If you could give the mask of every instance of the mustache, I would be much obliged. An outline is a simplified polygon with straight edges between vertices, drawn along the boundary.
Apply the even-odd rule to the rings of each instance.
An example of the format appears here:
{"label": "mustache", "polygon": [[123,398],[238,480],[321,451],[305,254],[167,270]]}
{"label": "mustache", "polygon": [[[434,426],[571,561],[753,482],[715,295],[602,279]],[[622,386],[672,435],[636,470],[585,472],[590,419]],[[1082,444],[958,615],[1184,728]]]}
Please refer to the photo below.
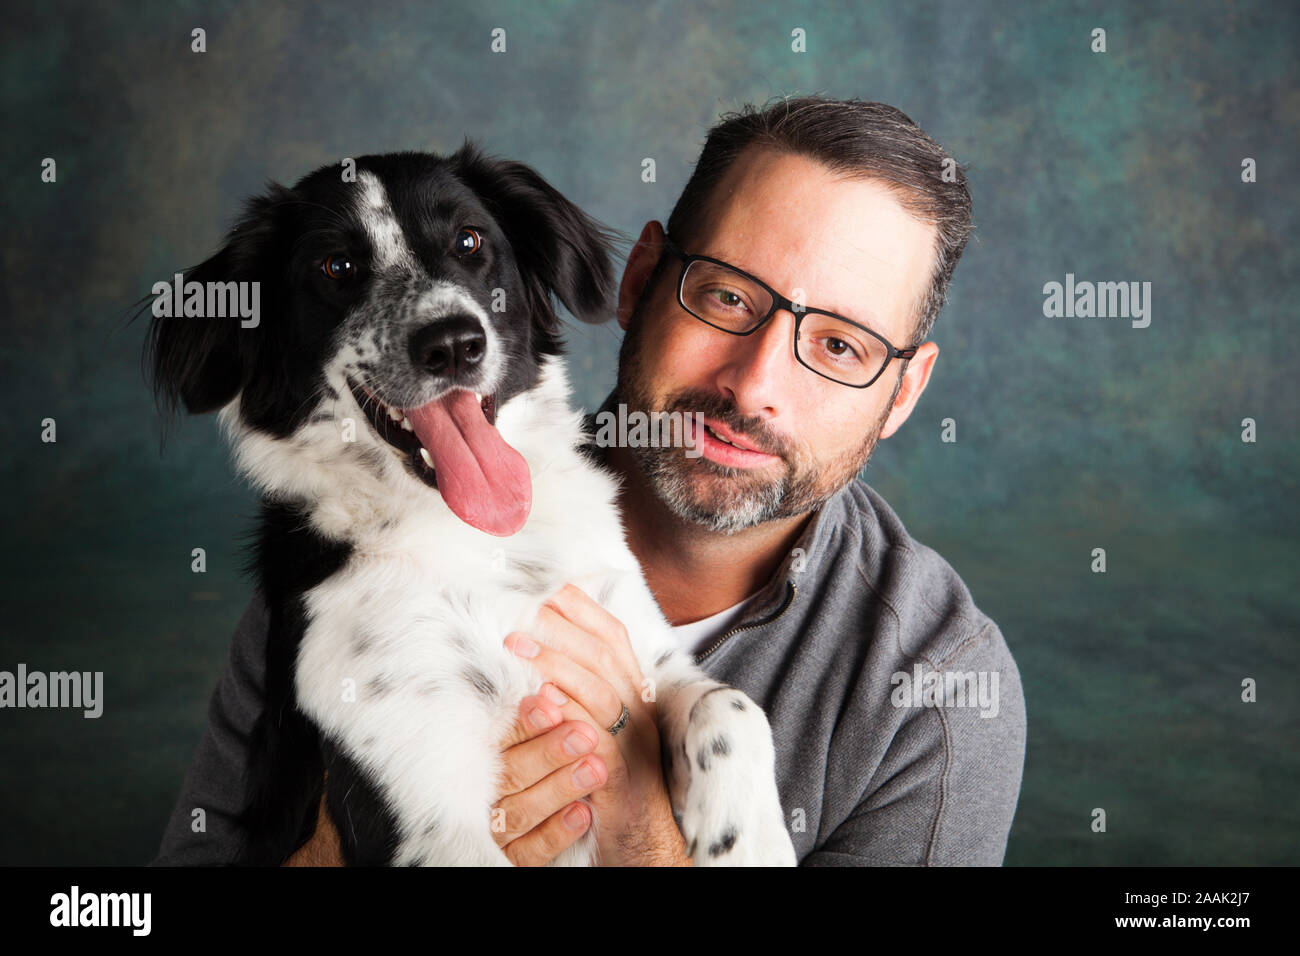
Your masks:
{"label": "mustache", "polygon": [[679,394],[668,403],[667,412],[695,413],[722,423],[735,434],[756,450],[788,459],[791,444],[766,426],[760,418],[742,416],[731,402],[721,395],[695,390],[689,390]]}

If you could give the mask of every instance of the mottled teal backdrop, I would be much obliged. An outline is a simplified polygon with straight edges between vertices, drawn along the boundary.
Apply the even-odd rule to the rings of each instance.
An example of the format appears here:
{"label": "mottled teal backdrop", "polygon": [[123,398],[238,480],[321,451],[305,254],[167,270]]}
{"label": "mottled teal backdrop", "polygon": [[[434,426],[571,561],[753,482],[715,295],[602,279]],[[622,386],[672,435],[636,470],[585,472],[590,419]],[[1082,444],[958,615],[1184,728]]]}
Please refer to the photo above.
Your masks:
{"label": "mottled teal backdrop", "polygon": [[[493,152],[527,161],[596,217],[633,238],[647,219],[665,220],[718,113],[780,94],[818,92],[897,105],[969,167],[977,227],[933,337],[942,350],[933,378],[905,428],[880,446],[865,474],[919,539],[946,556],[1005,634],[1024,678],[1030,728],[1023,789],[1006,863],[1298,863],[1296,652],[1296,309],[1297,7],[1291,3],[851,3],[497,3],[131,4],[8,4],[3,42],[3,338],[3,638],[0,669],[104,670],[106,709],[97,721],[69,711],[0,710],[0,863],[142,863],[153,856],[251,585],[236,570],[255,500],[234,478],[212,418],[186,421],[159,456],[159,427],[139,368],[144,322],[117,330],[125,305],[212,252],[243,196],[347,155],[407,148],[451,151],[468,135]],[[1152,323],[1043,317],[1043,284],[1078,279],[1152,282]],[[578,401],[594,408],[614,381],[619,329],[571,326]],[[192,548],[207,549],[207,573],[190,572]],[[657,160],[658,182],[641,182],[642,158]],[[192,28],[206,29],[207,53],[191,53]],[[495,27],[507,30],[507,53],[489,51]],[[43,158],[57,160],[57,183],[40,181]],[[1243,678],[1258,681],[1258,702],[1241,701]],[[1091,832],[1092,809],[1106,809],[1107,833]],[[1091,572],[1093,548],[1106,549],[1107,573]],[[1257,161],[1258,182],[1242,183],[1243,158]],[[793,29],[806,30],[807,53],[791,51]],[[57,421],[57,442],[41,441],[43,419]],[[1096,27],[1106,29],[1106,53],[1091,52]],[[945,418],[955,420],[957,442],[940,441]],[[1242,442],[1244,418],[1257,422],[1257,441]]]}

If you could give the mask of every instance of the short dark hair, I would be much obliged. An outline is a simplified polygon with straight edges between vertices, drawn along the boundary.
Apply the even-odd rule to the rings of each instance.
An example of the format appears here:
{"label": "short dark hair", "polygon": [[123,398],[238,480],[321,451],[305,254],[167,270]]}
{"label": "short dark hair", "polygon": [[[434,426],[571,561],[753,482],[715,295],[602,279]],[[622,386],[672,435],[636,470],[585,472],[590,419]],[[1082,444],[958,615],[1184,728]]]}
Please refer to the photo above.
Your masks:
{"label": "short dark hair", "polygon": [[[750,147],[766,147],[813,158],[837,173],[880,181],[889,186],[912,216],[937,226],[937,246],[928,294],[915,310],[908,341],[895,343],[898,348],[919,344],[928,337],[946,299],[947,286],[973,228],[970,197],[965,170],[903,112],[884,103],[806,97],[787,98],[761,109],[748,104],[738,112],[724,114],[710,131],[697,164],[669,218],[666,231],[679,243],[689,243],[699,228],[713,190],[739,156]],[[653,288],[670,257],[662,256],[648,287]]]}

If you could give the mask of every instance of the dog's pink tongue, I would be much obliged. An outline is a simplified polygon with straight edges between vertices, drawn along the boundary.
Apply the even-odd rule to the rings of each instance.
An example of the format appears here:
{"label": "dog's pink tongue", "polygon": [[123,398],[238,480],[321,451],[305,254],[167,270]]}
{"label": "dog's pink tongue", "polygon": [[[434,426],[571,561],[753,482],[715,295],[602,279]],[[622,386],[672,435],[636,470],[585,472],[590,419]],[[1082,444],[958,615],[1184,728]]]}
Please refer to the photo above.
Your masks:
{"label": "dog's pink tongue", "polygon": [[418,408],[403,410],[423,446],[433,459],[438,488],[449,508],[467,524],[493,535],[508,536],[520,530],[526,521],[531,505],[531,479],[527,463],[519,453],[504,442],[496,428],[488,423],[477,399],[468,390],[456,389],[443,398]]}

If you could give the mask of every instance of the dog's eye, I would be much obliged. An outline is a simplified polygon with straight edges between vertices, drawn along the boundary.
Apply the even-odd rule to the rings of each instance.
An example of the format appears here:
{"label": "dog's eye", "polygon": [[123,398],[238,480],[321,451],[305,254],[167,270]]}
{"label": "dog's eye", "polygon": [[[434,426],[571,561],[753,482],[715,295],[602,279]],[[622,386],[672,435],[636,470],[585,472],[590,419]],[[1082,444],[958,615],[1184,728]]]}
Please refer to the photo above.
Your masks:
{"label": "dog's eye", "polygon": [[339,280],[347,278],[354,273],[354,266],[346,256],[336,255],[327,258],[322,265],[322,270],[328,278]]}
{"label": "dog's eye", "polygon": [[469,228],[463,228],[457,233],[454,244],[454,251],[460,255],[469,255],[477,252],[482,245],[482,238],[476,230]]}

